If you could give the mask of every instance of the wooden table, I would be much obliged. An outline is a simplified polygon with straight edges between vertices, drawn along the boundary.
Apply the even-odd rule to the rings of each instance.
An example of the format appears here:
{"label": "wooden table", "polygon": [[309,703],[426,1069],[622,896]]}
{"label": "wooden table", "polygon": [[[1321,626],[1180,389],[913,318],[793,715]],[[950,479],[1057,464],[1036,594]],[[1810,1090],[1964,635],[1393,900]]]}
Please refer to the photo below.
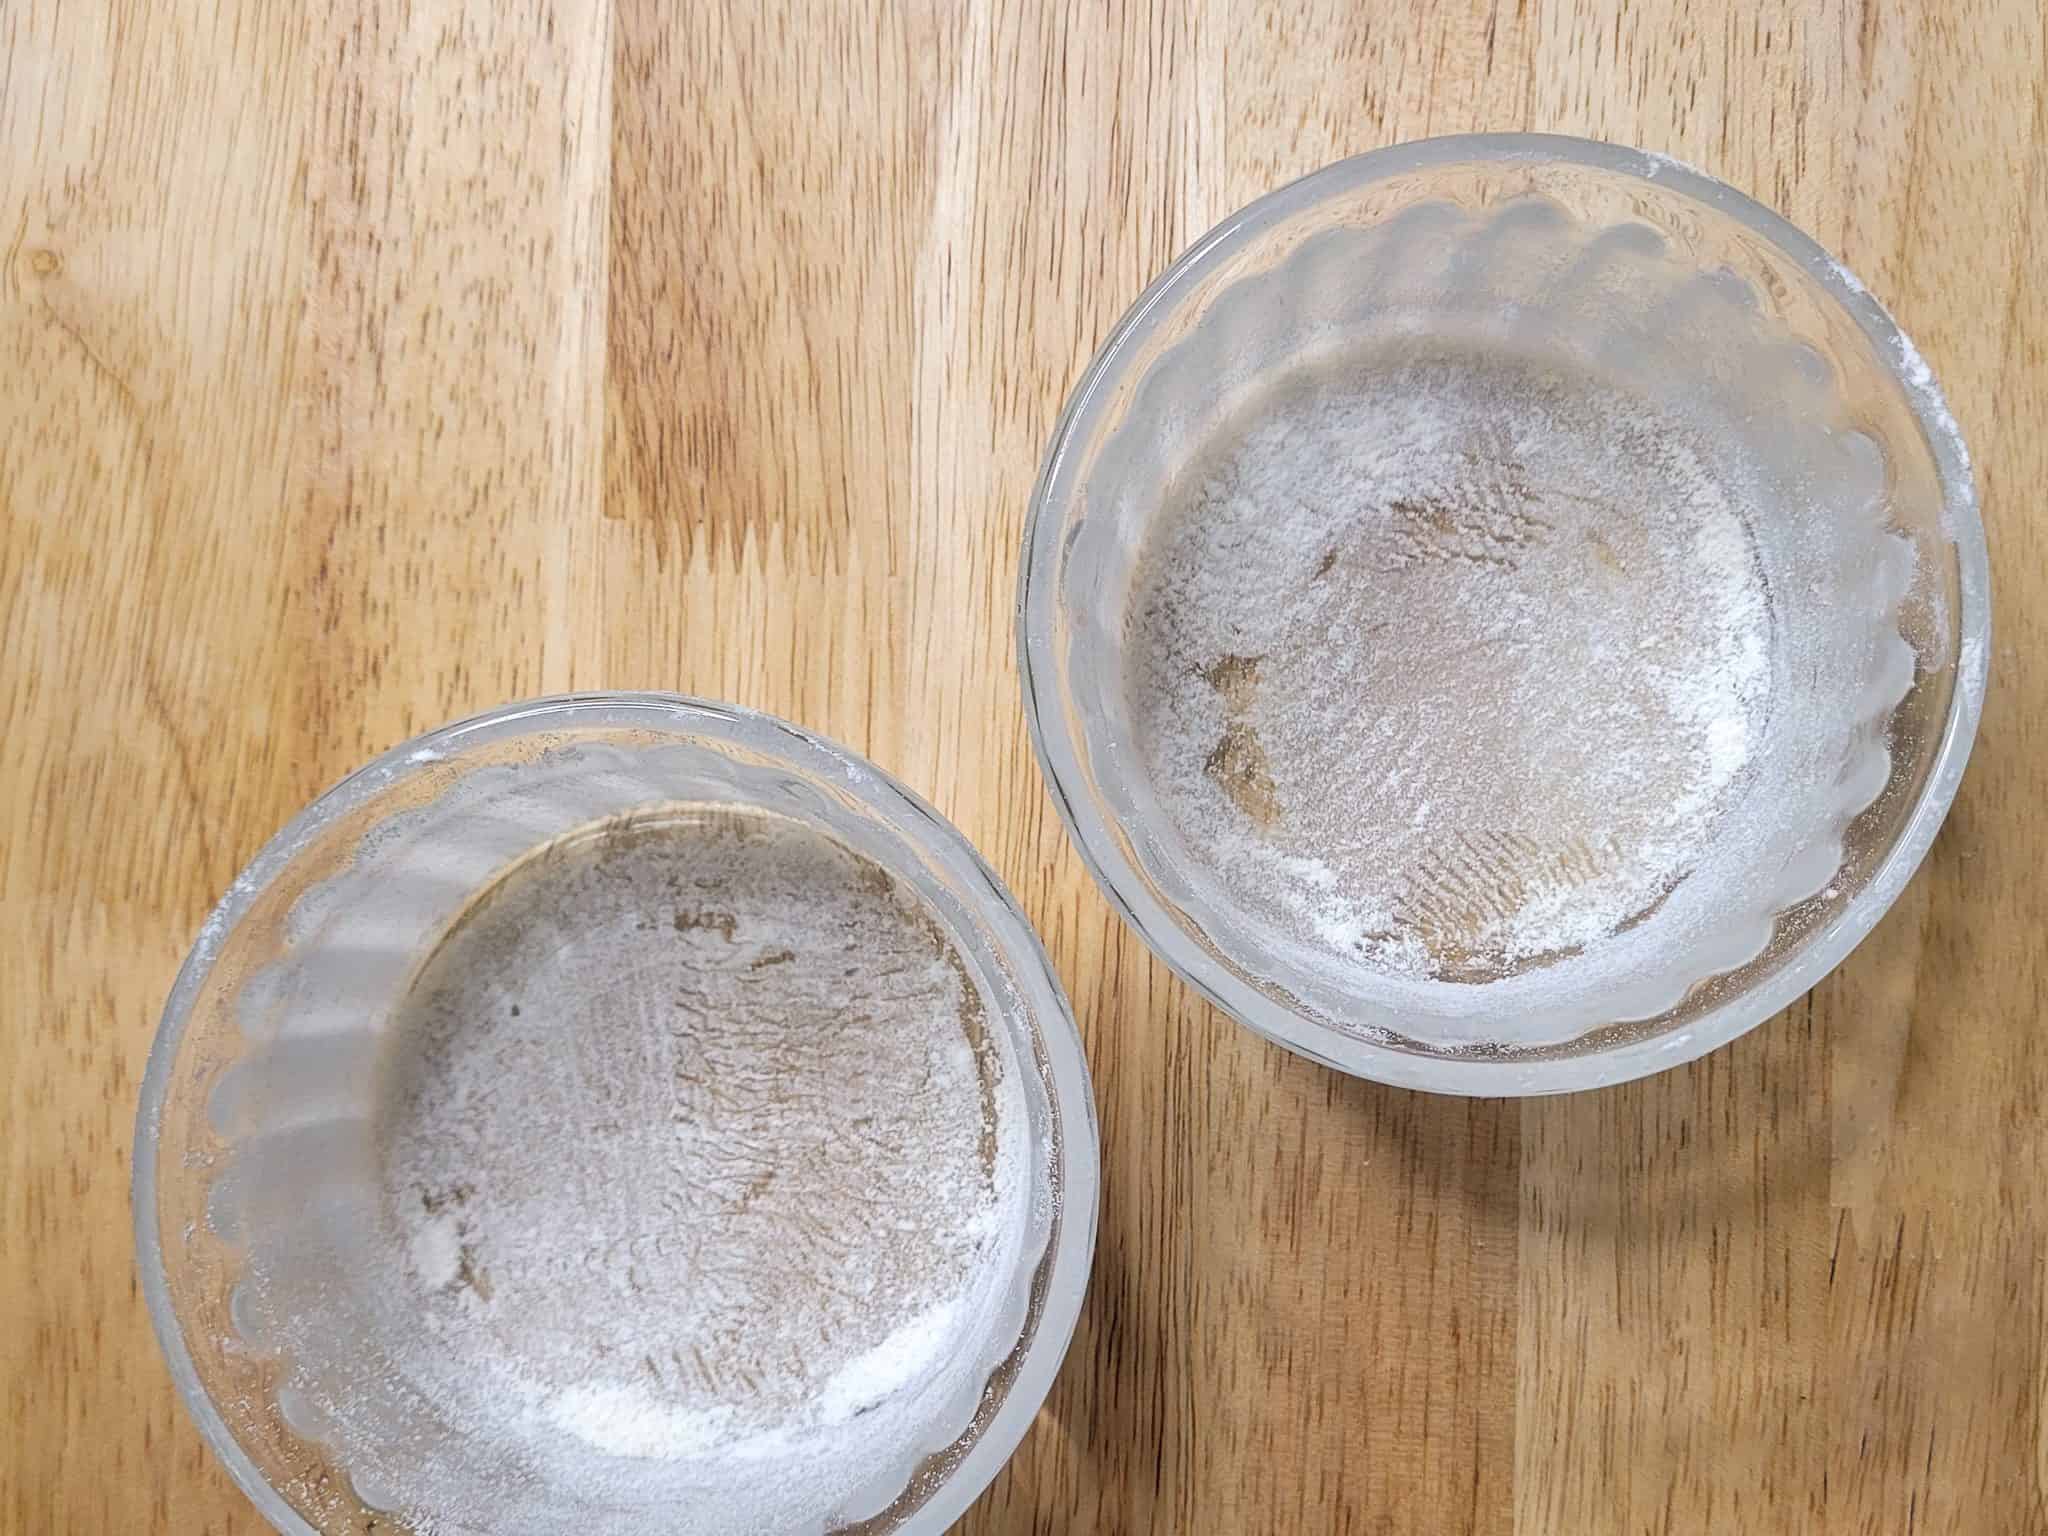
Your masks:
{"label": "wooden table", "polygon": [[[127,1203],[132,1108],[159,1004],[201,916],[272,829],[351,766],[414,731],[515,696],[580,687],[673,688],[771,709],[858,747],[934,800],[991,856],[1037,922],[1070,989],[1096,1071],[1107,1178],[1094,1286],[1064,1373],[1033,1435],[963,1528],[991,1533],[2048,1531],[2048,1035],[2042,1031],[2048,812],[2048,43],[2036,0],[1815,2],[1774,20],[1754,5],[1079,3],[697,5],[658,0],[126,0],[116,6],[9,0],[0,9],[0,861],[0,1528],[26,1534],[259,1531],[177,1402],[137,1296]],[[1317,163],[1410,136],[1482,127],[1583,132],[1667,149],[1754,193],[1836,248],[1891,306],[1936,367],[1976,452],[1999,588],[1991,693],[1973,767],[1929,863],[1873,938],[1818,991],[1729,1049],[1651,1082],[1556,1101],[1459,1103],[1352,1082],[1263,1044],[1197,1000],[1122,929],[1068,847],[1026,743],[1010,618],[1026,493],[1064,391],[1142,283],[1232,207]]]}

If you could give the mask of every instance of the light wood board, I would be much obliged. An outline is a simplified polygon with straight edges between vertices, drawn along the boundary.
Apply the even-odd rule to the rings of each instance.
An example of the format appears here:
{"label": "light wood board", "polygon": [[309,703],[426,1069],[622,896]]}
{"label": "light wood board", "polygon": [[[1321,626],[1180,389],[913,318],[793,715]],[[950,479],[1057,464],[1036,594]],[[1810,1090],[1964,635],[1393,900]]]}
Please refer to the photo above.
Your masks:
{"label": "light wood board", "polygon": [[[2048,1033],[2042,1029],[2048,841],[2048,24],[2036,0],[1936,4],[1406,3],[678,4],[670,0],[0,1],[0,1529],[25,1536],[261,1530],[179,1406],[138,1299],[127,1206],[132,1109],[159,1006],[195,927],[243,862],[294,810],[370,754],[441,720],[542,690],[645,686],[726,698],[782,714],[859,748],[937,803],[989,855],[1036,921],[1070,990],[1097,1076],[1107,1192],[1092,1292],[1063,1375],[1033,1434],[962,1528],[971,1533],[2048,1532]],[[1843,256],[1892,308],[1936,368],[1975,451],[1993,546],[1998,626],[1983,734],[1954,815],[1898,908],[1835,978],[1739,1044],[1657,1080],[1561,1101],[1459,1103],[1352,1082],[1259,1042],[1194,997],[1121,928],[1068,847],[1026,743],[1010,621],[1024,502],[1062,397],[1119,313],[1169,258],[1236,205],[1318,163],[1410,136],[1536,127],[1634,141],[1693,161],[1778,208]]]}

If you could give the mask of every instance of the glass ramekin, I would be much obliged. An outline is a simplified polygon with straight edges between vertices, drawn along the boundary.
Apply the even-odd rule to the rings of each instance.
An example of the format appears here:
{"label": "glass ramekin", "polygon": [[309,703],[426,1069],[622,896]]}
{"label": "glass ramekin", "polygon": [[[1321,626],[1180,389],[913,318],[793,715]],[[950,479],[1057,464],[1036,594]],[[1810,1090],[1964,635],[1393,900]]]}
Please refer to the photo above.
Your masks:
{"label": "glass ramekin", "polygon": [[[1690,1060],[1748,1030],[1814,985],[1872,929],[1926,852],[1958,787],[1981,711],[1989,641],[1987,553],[1964,443],[1924,362],[1879,303],[1817,244],[1750,198],[1660,155],[1560,136],[1456,136],[1390,147],[1327,167],[1236,212],[1180,257],[1138,300],[1096,355],[1058,422],[1032,500],[1020,576],[1018,638],[1026,711],[1047,783],[1082,857],[1125,920],[1185,979],[1252,1030],[1337,1069],[1408,1087],[1468,1094],[1543,1094],[1623,1081]],[[1173,479],[1242,405],[1284,370],[1380,341],[1441,335],[1617,372],[1729,421],[1851,562],[1870,601],[1872,673],[1852,678],[1857,733],[1809,831],[1771,844],[1757,859],[1749,905],[1700,924],[1681,961],[1522,1012],[1510,981],[1378,992],[1371,977],[1348,989],[1305,971],[1243,924],[1210,875],[1192,865],[1137,763],[1119,672],[1126,603],[1139,546]],[[1911,544],[1910,579],[1882,553]]]}
{"label": "glass ramekin", "polygon": [[[651,804],[733,805],[772,811],[818,827],[907,882],[924,899],[981,983],[1006,1040],[1025,1108],[1029,1189],[1001,1317],[937,1444],[905,1445],[814,1530],[940,1532],[992,1479],[1030,1427],[1065,1353],[1087,1285],[1098,1206],[1098,1135],[1083,1048],[1061,987],[1031,927],[999,880],[956,829],[916,796],[859,757],[773,717],[671,695],[594,693],[514,704],[408,741],[347,778],[302,812],[257,855],[206,922],[173,987],[148,1064],[137,1123],[132,1199],[144,1296],[176,1385],[214,1452],[277,1529],[308,1534],[407,1527],[365,1501],[344,1458],[280,1404],[280,1385],[322,1363],[283,1358],[275,1341],[244,1337],[236,1290],[259,1223],[289,1190],[249,1200],[250,1180],[278,1180],[274,1154],[238,1161],[238,1141],[257,1147],[234,1085],[282,1036],[278,1020],[328,1008],[302,1034],[343,1055],[309,1077],[314,1095],[364,1080],[363,1061],[376,1048],[355,1023],[407,977],[455,909],[519,855],[568,829]],[[375,1119],[330,1099],[296,1106],[258,1102],[258,1117],[366,1138]],[[456,1510],[431,1512],[435,1530],[470,1530]],[[473,1448],[448,1443],[435,1453],[460,1457]]]}

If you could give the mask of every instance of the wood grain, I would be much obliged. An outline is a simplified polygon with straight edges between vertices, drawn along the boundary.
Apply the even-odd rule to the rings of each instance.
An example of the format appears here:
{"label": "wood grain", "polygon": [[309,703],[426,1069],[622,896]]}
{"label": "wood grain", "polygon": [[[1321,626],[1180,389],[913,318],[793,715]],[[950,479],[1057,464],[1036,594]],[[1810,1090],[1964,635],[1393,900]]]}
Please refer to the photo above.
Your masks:
{"label": "wood grain", "polygon": [[[2033,0],[1824,0],[1793,15],[1673,0],[1260,7],[1243,0],[673,6],[652,0],[362,0],[349,6],[8,0],[0,24],[0,1517],[8,1533],[259,1531],[176,1402],[137,1297],[126,1204],[131,1111],[156,1014],[186,943],[235,870],[294,809],[375,750],[444,718],[545,689],[659,686],[781,712],[868,752],[951,814],[1012,882],[1066,977],[1096,1068],[1107,1182],[1095,1283],[1067,1366],[1033,1436],[963,1525],[968,1532],[2048,1532],[2048,967],[2048,517],[2048,42]],[[1925,869],[1871,941],[1813,995],[1724,1052],[1654,1081],[1552,1102],[1462,1104],[1349,1082],[1257,1042],[1197,1000],[1119,926],[1068,848],[1036,775],[1018,707],[1009,606],[1027,490],[1065,389],[1143,282],[1232,206],[1330,158],[1425,133],[1525,126],[1638,141],[1703,165],[1811,228],[1871,282],[1933,361],[1976,452],[1999,590],[1992,688],[1973,769]]]}

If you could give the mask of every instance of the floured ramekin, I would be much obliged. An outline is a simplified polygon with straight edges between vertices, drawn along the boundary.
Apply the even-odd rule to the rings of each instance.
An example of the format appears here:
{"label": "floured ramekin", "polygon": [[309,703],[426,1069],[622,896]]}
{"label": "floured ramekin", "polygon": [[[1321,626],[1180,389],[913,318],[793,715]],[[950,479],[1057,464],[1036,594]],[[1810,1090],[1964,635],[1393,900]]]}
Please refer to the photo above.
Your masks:
{"label": "floured ramekin", "polygon": [[[1873,927],[1925,853],[1957,789],[1982,706],[1989,626],[1986,551],[1963,441],[1922,359],[1873,297],[1814,242],[1742,194],[1667,159],[1605,144],[1544,136],[1475,136],[1402,145],[1328,167],[1236,213],[1179,259],[1140,299],[1101,350],[1059,422],[1033,501],[1020,586],[1019,642],[1027,711],[1048,783],[1079,849],[1114,904],[1173,968],[1251,1028],[1340,1069],[1402,1085],[1477,1094],[1553,1092],[1619,1081],[1691,1059],[1753,1026],[1816,983]],[[1251,909],[1234,866],[1169,814],[1144,708],[1133,709],[1130,654],[1141,560],[1179,482],[1285,378],[1400,347],[1441,345],[1597,375],[1686,425],[1725,480],[1743,485],[1758,572],[1769,599],[1769,710],[1707,854],[1647,910],[1595,944],[1482,979],[1381,967],[1307,944]],[[1220,719],[1255,677],[1258,658],[1222,657],[1212,678]],[[1234,762],[1235,742],[1220,738],[1209,765]]]}
{"label": "floured ramekin", "polygon": [[[443,728],[400,746],[336,786],[286,827],[235,881],[181,969],[148,1064],[137,1128],[133,1201],[145,1299],[178,1387],[215,1451],[268,1520],[288,1532],[715,1529],[736,1504],[679,1460],[651,1455],[639,1422],[565,1480],[537,1474],[576,1445],[479,1443],[451,1432],[433,1382],[389,1363],[409,1345],[399,1267],[370,1239],[380,1219],[378,1128],[392,1013],[439,937],[496,877],[576,829],[675,805],[770,817],[814,829],[884,871],[944,935],[979,995],[987,1059],[1001,1059],[1019,1111],[989,1153],[1015,1165],[1023,1192],[988,1243],[987,1318],[972,1351],[939,1362],[917,1439],[876,1435],[872,1454],[845,1468],[767,1456],[744,1470],[750,1507],[811,1510],[770,1524],[796,1532],[944,1530],[997,1472],[1032,1423],[1061,1361],[1085,1291],[1097,1210],[1097,1135],[1085,1059],[1063,992],[1030,926],[991,870],[947,821],[872,765],[789,724],[750,712],[662,694],[601,694],[526,702]],[[628,1250],[658,1233],[599,1234]],[[791,1072],[792,1064],[739,1062],[742,1072]],[[862,1365],[897,1380],[902,1359]],[[591,1359],[593,1382],[622,1364]],[[677,906],[675,936],[699,920]],[[423,1485],[442,1492],[432,1508],[415,1497]],[[889,1403],[852,1409],[887,1419]]]}

